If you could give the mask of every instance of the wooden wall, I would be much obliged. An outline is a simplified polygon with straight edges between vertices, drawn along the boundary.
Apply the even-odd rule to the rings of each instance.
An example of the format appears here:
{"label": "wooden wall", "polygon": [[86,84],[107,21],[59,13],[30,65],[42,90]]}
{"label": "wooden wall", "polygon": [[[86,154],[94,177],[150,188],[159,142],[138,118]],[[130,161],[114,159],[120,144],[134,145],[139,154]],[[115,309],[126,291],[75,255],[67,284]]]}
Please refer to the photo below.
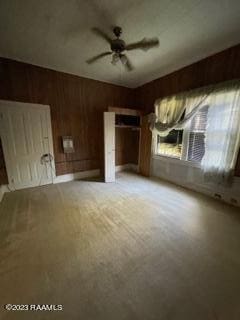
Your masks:
{"label": "wooden wall", "polygon": [[[155,99],[183,91],[240,77],[240,45],[238,45],[179,70],[142,86],[134,90],[76,76],[6,59],[0,58],[0,99],[45,104],[50,105],[51,111],[54,147],[57,175],[94,169],[103,167],[103,112],[110,106],[141,108],[146,114],[152,111]],[[126,152],[130,147],[136,146],[137,136],[130,141],[126,138],[127,132],[117,134],[121,144],[116,153],[117,164],[123,164],[130,160],[124,156],[130,157],[132,162],[136,162],[136,152]],[[73,154],[65,155],[62,150],[60,138],[64,135],[73,135],[76,152]],[[6,182],[6,172],[2,167],[0,177],[0,184]],[[240,158],[235,172],[240,175]]]}
{"label": "wooden wall", "polygon": [[[135,89],[136,103],[146,114],[154,110],[154,103],[156,99],[162,97],[188,90],[229,80],[240,78],[240,45],[236,46],[209,57],[170,74],[153,81]],[[238,162],[236,168],[236,175],[240,176],[240,154],[239,152]]]}
{"label": "wooden wall", "polygon": [[193,64],[160,78],[146,84],[136,89],[135,88],[136,101],[137,105],[143,109],[147,113],[154,111],[154,103],[156,99],[173,94],[196,88],[229,80],[240,78],[240,44],[236,46],[216,54]]}
{"label": "wooden wall", "polygon": [[6,170],[5,163],[4,159],[2,146],[1,139],[0,140],[0,185],[3,184],[7,184],[8,182],[8,180]]}
{"label": "wooden wall", "polygon": [[[111,105],[123,107],[130,107],[134,106],[134,96],[131,89],[126,88],[59,72],[27,64],[6,59],[0,58],[0,99],[33,103],[37,103],[50,105],[53,134],[54,149],[57,175],[92,169],[103,168],[103,113]],[[61,144],[61,135],[73,135],[76,153],[72,154],[64,155]]]}
{"label": "wooden wall", "polygon": [[139,173],[145,176],[150,176],[151,153],[152,137],[152,133],[149,128],[148,118],[146,114],[145,116],[142,117],[141,130],[140,152],[139,161]]}

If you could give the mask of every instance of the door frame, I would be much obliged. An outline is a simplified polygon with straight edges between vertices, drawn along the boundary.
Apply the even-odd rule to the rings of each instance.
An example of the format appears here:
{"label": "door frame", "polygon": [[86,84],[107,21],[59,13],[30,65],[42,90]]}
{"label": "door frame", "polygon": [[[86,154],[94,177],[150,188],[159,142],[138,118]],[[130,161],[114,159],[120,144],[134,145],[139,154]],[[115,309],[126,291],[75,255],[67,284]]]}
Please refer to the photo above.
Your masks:
{"label": "door frame", "polygon": [[139,159],[139,173],[143,175],[144,176],[149,177],[151,173],[151,166],[152,146],[152,132],[150,131],[148,119],[148,115],[145,115],[141,117],[141,134],[140,138]]}
{"label": "door frame", "polygon": [[[115,170],[116,172],[115,165],[116,167],[115,160],[115,114],[116,116],[115,112],[104,112],[103,115],[104,133],[104,178],[105,182],[115,182]],[[112,165],[113,167],[113,176],[109,178],[108,173],[107,175],[108,169],[108,155],[109,151],[107,143],[108,139],[107,137],[108,135],[108,123],[105,121],[110,120],[106,118],[109,116],[111,117],[113,121],[112,124],[114,128],[113,145],[113,149],[110,150],[111,153],[113,153],[114,157]]]}
{"label": "door frame", "polygon": [[[22,108],[20,107],[28,108],[32,110],[40,109],[41,110],[45,109],[47,113],[47,123],[48,139],[48,143],[49,153],[53,156],[52,165],[51,176],[52,174],[52,182],[53,184],[56,177],[55,164],[55,160],[53,146],[52,128],[51,123],[51,118],[50,107],[49,105],[45,105],[33,103],[29,103],[14,101],[4,100],[0,100],[0,122],[3,121],[2,116],[2,114],[6,108]],[[0,136],[1,138],[4,157],[6,169],[7,171],[8,181],[8,185],[11,190],[15,189],[14,183],[11,179],[12,175],[12,167],[9,152],[9,143],[8,138],[4,129],[4,126],[0,125]]]}

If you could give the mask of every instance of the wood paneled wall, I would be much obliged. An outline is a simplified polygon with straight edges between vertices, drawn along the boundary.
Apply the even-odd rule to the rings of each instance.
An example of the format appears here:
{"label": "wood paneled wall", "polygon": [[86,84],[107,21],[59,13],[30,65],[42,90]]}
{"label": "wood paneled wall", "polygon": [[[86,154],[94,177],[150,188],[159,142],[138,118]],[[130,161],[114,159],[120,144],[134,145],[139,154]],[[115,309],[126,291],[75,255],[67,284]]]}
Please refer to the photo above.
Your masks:
{"label": "wood paneled wall", "polygon": [[[146,114],[154,110],[154,103],[156,99],[188,90],[229,80],[240,78],[240,45],[236,46],[209,57],[179,70],[168,75],[160,78],[135,89],[136,101],[136,105],[142,108]],[[237,166],[236,167],[236,175],[240,176],[240,153],[239,153]]]}
{"label": "wood paneled wall", "polygon": [[148,83],[136,89],[135,88],[136,104],[148,113],[153,111],[155,99],[178,93],[184,91],[225,81],[240,78],[240,44],[236,46],[216,54],[165,76]]}
{"label": "wood paneled wall", "polygon": [[[47,69],[6,59],[0,58],[0,99],[50,105],[51,112],[56,169],[58,175],[68,173],[99,168],[103,168],[103,112],[107,110],[108,106],[123,106],[135,108],[135,106],[144,110],[146,114],[153,110],[154,101],[158,98],[191,89],[240,77],[240,45],[238,45],[151,82],[136,89],[130,89]],[[73,135],[76,153],[65,155],[62,149],[61,140],[62,135]],[[130,160],[122,155],[119,147],[117,154],[117,164],[122,164]],[[0,178],[0,184],[6,182],[6,171],[2,168]],[[136,151],[129,155],[133,163],[136,159]],[[240,175],[240,158],[235,172]],[[135,137],[135,143],[133,139],[131,145],[136,145],[137,137]],[[121,148],[126,155],[126,147]]]}
{"label": "wood paneled wall", "polygon": [[0,185],[3,184],[7,184],[8,182],[7,174],[6,170],[5,163],[4,159],[2,146],[1,139],[0,140]]}
{"label": "wood paneled wall", "polygon": [[151,154],[152,134],[152,133],[149,128],[148,118],[146,114],[145,116],[142,117],[141,130],[140,152],[139,163],[139,171],[142,175],[147,176],[151,175],[150,174]]}
{"label": "wood paneled wall", "polygon": [[[107,110],[109,105],[130,107],[134,106],[134,96],[131,89],[126,88],[76,76],[6,59],[0,59],[0,99],[33,103],[37,103],[50,105],[53,135],[54,149],[57,175],[75,172],[85,170],[89,170],[103,167],[103,112]],[[74,139],[75,149],[75,153],[67,155],[63,153],[61,142],[61,135],[72,135]]]}

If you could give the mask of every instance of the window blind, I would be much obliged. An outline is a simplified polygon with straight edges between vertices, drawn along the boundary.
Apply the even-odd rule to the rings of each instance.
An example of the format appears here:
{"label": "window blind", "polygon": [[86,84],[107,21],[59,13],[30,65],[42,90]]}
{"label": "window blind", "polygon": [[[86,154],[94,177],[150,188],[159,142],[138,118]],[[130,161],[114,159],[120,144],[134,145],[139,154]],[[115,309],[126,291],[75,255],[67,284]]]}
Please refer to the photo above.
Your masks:
{"label": "window blind", "polygon": [[191,122],[190,129],[189,138],[188,151],[188,155],[187,160],[190,161],[197,162],[201,162],[205,152],[205,134],[207,122],[208,106],[204,106],[204,107],[200,109],[194,117]]}

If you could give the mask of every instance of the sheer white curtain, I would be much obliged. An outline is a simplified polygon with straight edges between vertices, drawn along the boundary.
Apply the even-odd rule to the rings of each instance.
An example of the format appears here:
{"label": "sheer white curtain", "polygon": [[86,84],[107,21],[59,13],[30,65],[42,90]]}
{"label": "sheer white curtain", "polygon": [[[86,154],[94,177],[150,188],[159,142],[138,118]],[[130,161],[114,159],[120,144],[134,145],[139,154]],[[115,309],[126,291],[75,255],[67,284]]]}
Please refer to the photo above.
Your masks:
{"label": "sheer white curtain", "polygon": [[[189,120],[191,120],[198,110],[205,105],[205,102],[213,89],[212,87],[205,87],[203,88],[197,89],[168,97],[156,100],[155,105],[155,114],[151,114],[149,118],[150,125],[150,129],[157,132],[161,136],[165,136],[173,129],[183,129],[186,125]],[[183,114],[185,111],[184,117],[183,119]]]}
{"label": "sheer white curtain", "polygon": [[150,127],[151,130],[156,130],[158,134],[162,136],[166,136],[176,125],[180,120],[184,111],[185,107],[185,101],[186,99],[183,93],[178,95],[170,96],[165,98],[159,99],[155,101],[155,114],[151,114],[150,121],[151,124]]}
{"label": "sheer white curtain", "polygon": [[202,160],[201,165],[204,175],[205,181],[210,181],[215,183],[228,184],[230,183],[233,176],[239,150],[240,146],[240,84],[234,84],[236,85],[226,87],[225,89],[217,90],[211,93],[207,100],[209,106],[205,139],[205,154]]}
{"label": "sheer white curtain", "polygon": [[193,118],[199,110],[207,104],[208,98],[213,90],[212,87],[211,87],[196,89],[187,94],[186,92],[186,97],[184,103],[184,107],[185,111],[184,118],[178,122],[178,123],[175,127],[175,129],[184,129],[186,125],[189,121],[193,119]]}
{"label": "sheer white curtain", "polygon": [[205,154],[201,162],[201,167],[204,174],[205,181],[211,181],[215,183],[220,183],[227,184],[231,182],[233,176],[239,150],[240,146],[240,80],[236,80],[208,87],[204,87],[165,98],[156,100],[155,105],[155,114],[151,114],[150,121],[151,123],[150,128],[161,136],[165,136],[173,129],[184,129],[188,121],[192,119],[196,112],[206,105],[208,105],[207,125],[205,139]]}

